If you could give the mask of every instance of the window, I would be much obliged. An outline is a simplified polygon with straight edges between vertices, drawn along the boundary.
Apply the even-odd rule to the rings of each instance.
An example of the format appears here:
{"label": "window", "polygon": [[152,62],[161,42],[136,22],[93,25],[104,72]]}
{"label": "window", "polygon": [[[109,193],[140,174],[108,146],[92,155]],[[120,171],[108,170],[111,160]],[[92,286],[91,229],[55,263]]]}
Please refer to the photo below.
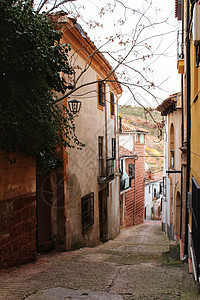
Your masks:
{"label": "window", "polygon": [[105,101],[106,87],[105,82],[101,81],[100,79],[98,82],[98,104],[103,107],[105,106]]}
{"label": "window", "polygon": [[81,198],[82,214],[82,232],[84,233],[88,231],[90,227],[94,224],[94,193],[92,192]]}
{"label": "window", "polygon": [[151,186],[149,184],[149,195],[151,191]]}
{"label": "window", "polygon": [[112,138],[112,158],[116,159],[116,139],[114,138]]}
{"label": "window", "polygon": [[121,159],[120,164],[120,172],[123,173],[123,159]]}
{"label": "window", "polygon": [[163,196],[166,197],[166,178],[164,175],[163,180]]}
{"label": "window", "polygon": [[99,176],[103,176],[103,137],[98,137],[98,148],[99,164]]}
{"label": "window", "polygon": [[162,194],[163,190],[163,183],[160,182],[159,187],[159,194]]}
{"label": "window", "polygon": [[135,164],[129,164],[129,177],[134,178],[135,178]]}
{"label": "window", "polygon": [[144,143],[145,142],[145,138],[144,134],[137,133],[135,137],[135,142],[138,143]]}
{"label": "window", "polygon": [[114,116],[115,112],[115,109],[114,104],[115,106],[114,99],[114,94],[112,91],[110,94],[110,102],[111,116]]}
{"label": "window", "polygon": [[119,118],[119,132],[122,132],[122,119],[120,115]]}
{"label": "window", "polygon": [[154,187],[154,198],[156,198],[156,189]]}

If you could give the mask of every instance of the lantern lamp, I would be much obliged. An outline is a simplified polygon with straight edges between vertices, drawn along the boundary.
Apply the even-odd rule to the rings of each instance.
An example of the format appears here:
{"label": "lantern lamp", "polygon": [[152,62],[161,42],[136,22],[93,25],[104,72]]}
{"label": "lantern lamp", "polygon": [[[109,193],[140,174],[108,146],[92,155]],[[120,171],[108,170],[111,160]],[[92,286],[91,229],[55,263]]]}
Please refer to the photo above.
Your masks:
{"label": "lantern lamp", "polygon": [[81,101],[79,101],[75,99],[68,101],[69,108],[72,113],[75,114],[79,113],[81,106]]}

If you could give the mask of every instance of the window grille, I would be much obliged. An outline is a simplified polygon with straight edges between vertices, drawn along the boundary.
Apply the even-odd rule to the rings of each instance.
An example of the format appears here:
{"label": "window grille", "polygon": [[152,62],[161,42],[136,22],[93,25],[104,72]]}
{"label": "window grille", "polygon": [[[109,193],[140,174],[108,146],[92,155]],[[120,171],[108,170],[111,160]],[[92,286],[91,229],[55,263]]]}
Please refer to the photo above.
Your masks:
{"label": "window grille", "polygon": [[111,110],[111,114],[113,117],[115,113],[114,104],[114,94],[112,91],[110,94],[110,100]]}
{"label": "window grille", "polygon": [[116,139],[114,138],[112,138],[112,158],[116,159]]}
{"label": "window grille", "polygon": [[104,106],[105,106],[105,98],[106,90],[106,86],[104,82],[99,80],[98,83],[98,101],[99,105]]}
{"label": "window grille", "polygon": [[98,148],[99,154],[98,152],[99,160],[99,176],[103,176],[103,137],[98,137]]}
{"label": "window grille", "polygon": [[94,224],[94,193],[92,192],[81,198],[82,214],[82,230],[83,234],[88,231],[90,227]]}
{"label": "window grille", "polygon": [[134,177],[135,179],[135,164],[129,164],[129,177],[133,179]]}

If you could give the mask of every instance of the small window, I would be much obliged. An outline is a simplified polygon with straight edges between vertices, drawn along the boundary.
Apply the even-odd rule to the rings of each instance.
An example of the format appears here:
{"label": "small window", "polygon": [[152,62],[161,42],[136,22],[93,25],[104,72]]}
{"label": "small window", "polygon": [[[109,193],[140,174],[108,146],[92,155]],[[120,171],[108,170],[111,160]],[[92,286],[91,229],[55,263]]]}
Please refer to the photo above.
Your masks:
{"label": "small window", "polygon": [[166,178],[164,175],[163,180],[163,196],[166,197]]}
{"label": "small window", "polygon": [[174,150],[170,150],[170,167],[174,168]]}
{"label": "small window", "polygon": [[129,177],[134,178],[135,178],[135,164],[129,164]]}
{"label": "small window", "polygon": [[112,158],[116,159],[116,139],[114,138],[112,138]]}
{"label": "small window", "polygon": [[99,105],[104,107],[105,105],[105,101],[106,87],[105,82],[104,82],[100,80],[98,82],[98,103]]}
{"label": "small window", "polygon": [[138,134],[140,133],[136,134],[136,143],[140,143],[140,134]]}
{"label": "small window", "polygon": [[88,231],[90,227],[94,224],[94,193],[92,192],[81,198],[82,212],[82,230],[83,234]]}
{"label": "small window", "polygon": [[99,176],[103,176],[103,170],[104,172],[103,163],[103,137],[100,137],[99,135],[98,140],[98,148],[99,164]]}
{"label": "small window", "polygon": [[112,91],[110,94],[110,102],[111,116],[114,116],[115,112],[115,110],[114,103],[115,105],[114,100],[114,94]]}
{"label": "small window", "polygon": [[121,159],[120,164],[120,172],[123,173],[123,159]]}
{"label": "small window", "polygon": [[100,137],[99,135],[98,140],[98,148],[99,154],[98,152],[99,158],[103,158],[103,137]]}
{"label": "small window", "polygon": [[156,189],[154,187],[154,198],[156,198]]}
{"label": "small window", "polygon": [[151,192],[151,186],[149,184],[149,195]]}

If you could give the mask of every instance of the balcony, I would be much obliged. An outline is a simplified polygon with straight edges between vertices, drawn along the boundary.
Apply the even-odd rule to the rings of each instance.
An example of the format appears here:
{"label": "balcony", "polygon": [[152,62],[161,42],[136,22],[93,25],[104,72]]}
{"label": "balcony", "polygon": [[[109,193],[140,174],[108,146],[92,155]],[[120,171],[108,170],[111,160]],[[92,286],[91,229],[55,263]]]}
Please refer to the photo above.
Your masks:
{"label": "balcony", "polygon": [[121,178],[120,181],[120,192],[122,192],[128,190],[130,187],[131,189],[131,179],[133,178],[129,177],[127,178]]}
{"label": "balcony", "polygon": [[183,74],[184,72],[184,50],[183,35],[183,31],[181,30],[180,29],[177,33],[177,65],[178,73]]}
{"label": "balcony", "polygon": [[111,181],[115,178],[115,171],[114,166],[115,158],[107,158],[106,161],[105,165],[104,163],[104,159],[102,158],[100,159],[99,160],[99,173],[98,182],[101,183],[107,183]]}

